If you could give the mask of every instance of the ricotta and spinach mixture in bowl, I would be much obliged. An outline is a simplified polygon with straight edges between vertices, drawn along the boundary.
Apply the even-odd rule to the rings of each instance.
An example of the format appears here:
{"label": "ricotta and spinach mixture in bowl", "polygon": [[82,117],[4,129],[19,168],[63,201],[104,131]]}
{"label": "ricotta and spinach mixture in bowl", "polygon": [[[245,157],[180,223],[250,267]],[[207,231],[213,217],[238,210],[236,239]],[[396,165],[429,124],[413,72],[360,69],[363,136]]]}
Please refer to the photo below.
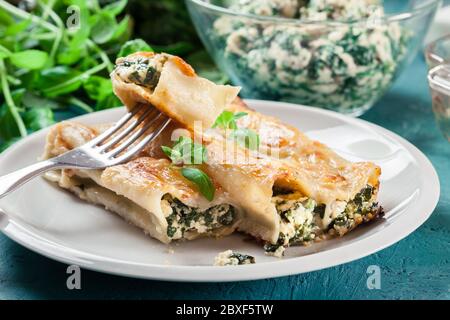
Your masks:
{"label": "ricotta and spinach mixture in bowl", "polygon": [[[288,101],[326,108],[350,114],[359,114],[370,107],[385,91],[393,79],[397,66],[406,53],[408,34],[398,23],[383,21],[384,11],[380,0],[235,0],[229,8],[238,13],[287,18],[292,20],[260,20],[235,16],[222,16],[215,21],[213,31],[217,46],[222,50],[225,58],[224,63],[226,68],[230,70],[232,80],[245,87],[245,94],[249,97]],[[302,23],[302,21],[315,21],[312,23]],[[293,19],[299,19],[297,24]]]}

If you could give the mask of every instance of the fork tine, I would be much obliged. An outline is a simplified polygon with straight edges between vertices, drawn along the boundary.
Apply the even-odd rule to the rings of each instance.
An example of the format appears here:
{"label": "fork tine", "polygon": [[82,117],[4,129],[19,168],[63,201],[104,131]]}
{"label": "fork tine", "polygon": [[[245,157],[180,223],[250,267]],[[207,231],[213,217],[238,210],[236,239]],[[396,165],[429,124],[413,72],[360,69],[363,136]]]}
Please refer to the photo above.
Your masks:
{"label": "fork tine", "polygon": [[153,113],[155,117],[156,116],[158,112],[156,109],[152,108],[148,108],[143,114],[139,116],[139,118],[134,120],[132,124],[127,127],[127,128],[120,132],[111,139],[104,144],[98,147],[98,151],[101,152],[105,151],[112,147],[124,138],[130,133],[141,123],[145,120],[150,113]]}
{"label": "fork tine", "polygon": [[166,118],[160,126],[134,146],[129,150],[128,150],[122,155],[114,159],[115,162],[120,163],[126,161],[136,154],[141,150],[150,142],[162,132],[170,122],[171,120],[170,118]]}
{"label": "fork tine", "polygon": [[114,148],[110,151],[104,154],[106,156],[109,158],[113,158],[114,157],[120,153],[128,147],[138,139],[154,124],[160,119],[165,117],[161,112],[157,116],[152,119],[151,119],[141,128],[136,131],[128,138],[123,142],[120,142],[118,147]]}
{"label": "fork tine", "polygon": [[141,110],[144,108],[144,104],[140,104],[131,109],[133,110],[129,112],[124,116],[113,126],[87,143],[88,146],[96,146],[101,143],[103,142],[118,130],[124,126],[127,122]]}

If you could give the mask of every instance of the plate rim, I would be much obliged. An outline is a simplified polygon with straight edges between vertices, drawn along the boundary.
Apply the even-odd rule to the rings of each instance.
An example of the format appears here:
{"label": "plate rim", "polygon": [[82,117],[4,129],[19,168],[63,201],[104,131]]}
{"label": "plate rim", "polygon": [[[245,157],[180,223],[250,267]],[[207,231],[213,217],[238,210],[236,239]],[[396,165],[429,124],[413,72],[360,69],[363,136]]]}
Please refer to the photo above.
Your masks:
{"label": "plate rim", "polygon": [[[12,217],[7,217],[7,227],[1,227],[0,231],[12,240],[27,248],[48,258],[70,265],[75,264],[84,269],[127,277],[155,280],[186,282],[221,282],[244,281],[274,278],[320,270],[336,266],[360,259],[386,248],[405,238],[426,222],[438,204],[440,195],[440,182],[437,173],[430,160],[416,147],[408,141],[394,132],[362,119],[353,118],[328,110],[292,103],[263,100],[244,99],[251,108],[282,107],[300,112],[307,111],[334,118],[360,126],[368,127],[384,137],[395,141],[407,150],[418,163],[427,177],[421,185],[427,192],[427,201],[417,201],[422,206],[417,206],[414,223],[404,230],[390,235],[389,240],[381,238],[377,241],[371,238],[380,238],[380,234],[386,233],[386,228],[348,245],[341,246],[305,256],[256,264],[239,266],[229,266],[221,268],[210,266],[188,266],[153,264],[132,262],[104,257],[43,240],[38,236],[21,225],[19,220]],[[9,148],[0,155],[0,160],[25,144],[33,137],[44,134],[50,128],[45,128],[26,137]],[[94,114],[101,117],[102,113],[119,112],[120,108],[104,110],[75,117],[67,120],[83,122]],[[300,269],[297,261],[306,257],[310,260],[307,264]],[[3,215],[9,215],[4,209],[0,208],[0,222]],[[367,246],[367,241],[373,245]],[[424,198],[422,193],[419,199]],[[270,265],[270,270],[266,269]]]}

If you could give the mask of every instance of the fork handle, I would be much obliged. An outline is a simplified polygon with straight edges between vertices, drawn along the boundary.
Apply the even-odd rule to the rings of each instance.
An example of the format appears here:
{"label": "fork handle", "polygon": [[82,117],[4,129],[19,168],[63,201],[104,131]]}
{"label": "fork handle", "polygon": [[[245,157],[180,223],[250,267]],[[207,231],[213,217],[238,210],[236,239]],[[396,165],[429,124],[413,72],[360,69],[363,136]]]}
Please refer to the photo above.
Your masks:
{"label": "fork handle", "polygon": [[6,175],[0,177],[0,198],[5,196],[19,187],[33,178],[49,170],[62,167],[55,162],[50,160],[46,160],[31,165]]}

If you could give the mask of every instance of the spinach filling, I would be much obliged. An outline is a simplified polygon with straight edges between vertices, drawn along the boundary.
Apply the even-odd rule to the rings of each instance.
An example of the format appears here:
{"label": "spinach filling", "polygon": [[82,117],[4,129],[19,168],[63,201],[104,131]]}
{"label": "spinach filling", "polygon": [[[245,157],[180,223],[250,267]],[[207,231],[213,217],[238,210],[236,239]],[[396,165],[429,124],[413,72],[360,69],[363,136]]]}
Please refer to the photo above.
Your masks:
{"label": "spinach filling", "polygon": [[321,229],[318,222],[325,218],[326,204],[318,204],[313,200],[308,198],[304,198],[296,200],[286,200],[282,197],[289,194],[283,190],[273,190],[276,192],[274,196],[276,207],[281,219],[280,234],[276,244],[266,243],[264,247],[266,253],[276,255],[280,252],[280,248],[294,245],[307,244],[319,236],[326,233],[343,235],[361,223],[369,221],[375,216],[382,214],[382,210],[376,202],[371,202],[375,190],[372,186],[367,185],[350,201],[345,204],[345,208],[342,212],[337,214],[331,222],[325,229]]}
{"label": "spinach filling", "polygon": [[140,57],[139,58],[133,59],[124,60],[120,62],[116,65],[115,72],[126,82],[130,82],[140,86],[142,86],[151,90],[154,90],[158,84],[161,74],[162,67],[165,61],[166,60],[158,60]]}
{"label": "spinach filling", "polygon": [[270,16],[277,16],[319,21],[314,28],[306,25],[268,24],[257,21],[239,18],[221,17],[215,21],[211,36],[214,45],[225,58],[224,62],[232,74],[239,74],[239,82],[245,84],[243,93],[250,97],[302,103],[340,111],[346,113],[357,113],[381,95],[393,80],[398,66],[407,54],[408,44],[411,39],[411,32],[397,22],[390,22],[364,25],[356,24],[338,24],[330,27],[327,21],[351,21],[360,19],[377,20],[385,14],[381,1],[371,1],[370,5],[364,1],[326,0],[308,1],[270,0],[260,1],[238,0],[232,2],[231,9],[238,12]]}
{"label": "spinach filling", "polygon": [[233,252],[229,257],[230,260],[234,260],[233,259],[237,260],[237,263],[233,263],[239,265],[247,264],[251,264],[255,263],[255,258],[252,256],[235,252]]}
{"label": "spinach filling", "polygon": [[218,266],[237,265],[254,264],[256,259],[252,256],[235,252],[231,250],[226,250],[226,251],[219,253],[215,258],[214,266]]}
{"label": "spinach filling", "polygon": [[377,202],[370,202],[374,192],[374,187],[368,185],[356,195],[353,200],[349,201],[346,206],[344,211],[340,214],[330,223],[329,230],[333,230],[340,235],[344,234],[355,227],[360,223],[369,221],[375,215],[382,215],[383,212],[381,207],[379,207]]}
{"label": "spinach filling", "polygon": [[166,217],[168,225],[167,230],[167,236],[172,239],[179,239],[183,238],[186,232],[207,233],[225,226],[229,226],[234,222],[236,215],[235,208],[228,204],[223,204],[212,207],[206,210],[202,211],[197,208],[187,206],[178,200],[167,195],[162,198],[168,203],[173,212]]}

